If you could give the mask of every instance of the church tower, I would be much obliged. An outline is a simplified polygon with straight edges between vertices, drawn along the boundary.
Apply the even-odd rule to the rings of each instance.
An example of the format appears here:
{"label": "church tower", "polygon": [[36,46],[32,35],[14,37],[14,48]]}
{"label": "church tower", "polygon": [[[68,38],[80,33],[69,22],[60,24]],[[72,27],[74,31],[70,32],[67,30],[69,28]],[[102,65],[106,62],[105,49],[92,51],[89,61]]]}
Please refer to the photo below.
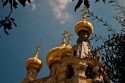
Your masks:
{"label": "church tower", "polygon": [[23,82],[24,83],[62,83],[110,83],[110,81],[107,74],[108,72],[108,68],[104,65],[100,63],[100,56],[98,52],[97,51],[93,51],[90,47],[89,38],[90,38],[92,33],[93,33],[93,25],[89,22],[88,22],[84,12],[83,17],[83,19],[75,25],[75,31],[78,37],[77,41],[77,45],[71,45],[71,38],[72,34],[66,31],[62,34],[62,43],[60,46],[52,48],[48,53],[46,58],[46,62],[50,70],[50,75],[47,77],[39,79],[36,79],[36,76],[39,71],[40,71],[42,63],[38,58],[38,52],[39,48],[37,48],[36,55],[35,57],[28,59],[26,63],[27,73],[26,77]]}

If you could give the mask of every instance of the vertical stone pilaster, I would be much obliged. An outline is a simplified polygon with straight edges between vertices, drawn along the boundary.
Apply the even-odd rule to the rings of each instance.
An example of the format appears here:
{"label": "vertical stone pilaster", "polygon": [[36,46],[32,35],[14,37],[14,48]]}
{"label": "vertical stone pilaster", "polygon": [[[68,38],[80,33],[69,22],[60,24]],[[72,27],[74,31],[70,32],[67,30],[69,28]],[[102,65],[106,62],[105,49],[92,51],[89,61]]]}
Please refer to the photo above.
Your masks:
{"label": "vertical stone pilaster", "polygon": [[25,79],[21,82],[24,83],[28,83],[32,81],[36,80],[37,75],[38,71],[34,68],[31,68],[27,70],[27,73]]}
{"label": "vertical stone pilaster", "polygon": [[57,68],[59,67],[60,63],[58,62],[56,62],[52,64],[50,71],[50,76],[52,76],[56,75]]}
{"label": "vertical stone pilaster", "polygon": [[67,75],[67,67],[63,67],[62,69],[61,67],[59,74],[57,78],[57,82],[60,83],[61,83],[65,82]]}

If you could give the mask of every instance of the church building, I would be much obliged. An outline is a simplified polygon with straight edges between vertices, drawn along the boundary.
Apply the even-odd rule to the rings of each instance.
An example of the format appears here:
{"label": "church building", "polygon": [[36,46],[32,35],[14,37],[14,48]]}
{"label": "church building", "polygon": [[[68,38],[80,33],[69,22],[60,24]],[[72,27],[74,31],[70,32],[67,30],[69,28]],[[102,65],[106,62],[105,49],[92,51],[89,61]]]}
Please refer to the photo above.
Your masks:
{"label": "church building", "polygon": [[42,61],[38,58],[40,48],[38,47],[36,51],[36,53],[34,57],[30,58],[26,61],[26,72],[27,70],[26,76],[22,82],[23,83],[111,83],[109,79],[107,74],[108,70],[108,68],[104,65],[100,63],[100,57],[99,53],[92,50],[90,46],[89,40],[91,35],[93,32],[93,25],[89,22],[87,20],[85,16],[80,22],[76,23],[75,28],[76,35],[78,36],[78,39],[76,40],[77,44],[75,45],[71,45],[71,38],[72,34],[68,32],[64,31],[64,32],[62,35],[62,42],[60,46],[52,48],[48,53],[47,57],[46,58],[46,62],[50,70],[50,73],[48,77],[37,79],[37,75],[40,71],[42,67]]}

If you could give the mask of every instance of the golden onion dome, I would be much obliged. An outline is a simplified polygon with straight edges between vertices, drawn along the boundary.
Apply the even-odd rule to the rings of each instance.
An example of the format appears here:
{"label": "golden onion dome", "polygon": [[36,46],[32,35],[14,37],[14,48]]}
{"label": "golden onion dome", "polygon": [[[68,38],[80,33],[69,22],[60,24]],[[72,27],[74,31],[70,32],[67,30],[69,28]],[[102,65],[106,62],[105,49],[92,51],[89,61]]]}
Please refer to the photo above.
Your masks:
{"label": "golden onion dome", "polygon": [[69,55],[67,54],[71,54],[72,52],[72,48],[69,44],[68,46],[66,46],[63,48],[62,49],[60,52],[60,58],[62,59],[64,57]]}
{"label": "golden onion dome", "polygon": [[46,62],[50,69],[52,64],[57,62],[61,62],[62,58],[63,57],[65,56],[63,55],[67,55],[64,53],[71,53],[71,51],[72,47],[70,46],[71,42],[70,39],[71,41],[71,34],[69,34],[68,39],[69,37],[68,42],[68,46],[66,46],[66,40],[68,32],[64,31],[64,33],[62,35],[62,45],[60,47],[56,47],[49,51],[48,56],[47,54]]}
{"label": "golden onion dome", "polygon": [[26,68],[27,70],[31,68],[36,68],[38,72],[41,70],[42,66],[42,62],[38,57],[38,51],[37,49],[36,54],[34,57],[30,58],[26,61]]}
{"label": "golden onion dome", "polygon": [[93,31],[93,25],[85,19],[81,20],[83,21],[78,22],[75,26],[75,31],[78,36],[79,32],[85,30],[89,32],[90,35]]}
{"label": "golden onion dome", "polygon": [[56,47],[50,50],[47,56],[46,61],[46,62],[49,67],[50,69],[51,67],[51,65],[56,62],[60,62],[61,60],[60,56],[60,52],[63,47],[65,47],[65,44],[59,47]]}

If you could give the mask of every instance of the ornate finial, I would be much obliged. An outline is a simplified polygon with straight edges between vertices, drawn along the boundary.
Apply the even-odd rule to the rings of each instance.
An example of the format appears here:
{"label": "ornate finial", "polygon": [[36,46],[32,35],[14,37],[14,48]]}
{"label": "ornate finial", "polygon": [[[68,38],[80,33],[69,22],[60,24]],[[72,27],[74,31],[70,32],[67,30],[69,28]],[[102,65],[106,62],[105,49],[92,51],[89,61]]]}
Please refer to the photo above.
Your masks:
{"label": "ornate finial", "polygon": [[36,48],[36,53],[35,57],[39,57],[38,56],[41,46],[39,43],[38,46]]}
{"label": "ornate finial", "polygon": [[72,34],[70,32],[67,37],[68,37],[68,46],[71,46],[71,38]]}
{"label": "ornate finial", "polygon": [[83,19],[86,19],[86,16],[88,8],[85,6],[84,8],[83,6],[82,15]]}
{"label": "ornate finial", "polygon": [[65,45],[66,41],[66,34],[69,32],[65,31],[64,32],[62,35],[62,45]]}

